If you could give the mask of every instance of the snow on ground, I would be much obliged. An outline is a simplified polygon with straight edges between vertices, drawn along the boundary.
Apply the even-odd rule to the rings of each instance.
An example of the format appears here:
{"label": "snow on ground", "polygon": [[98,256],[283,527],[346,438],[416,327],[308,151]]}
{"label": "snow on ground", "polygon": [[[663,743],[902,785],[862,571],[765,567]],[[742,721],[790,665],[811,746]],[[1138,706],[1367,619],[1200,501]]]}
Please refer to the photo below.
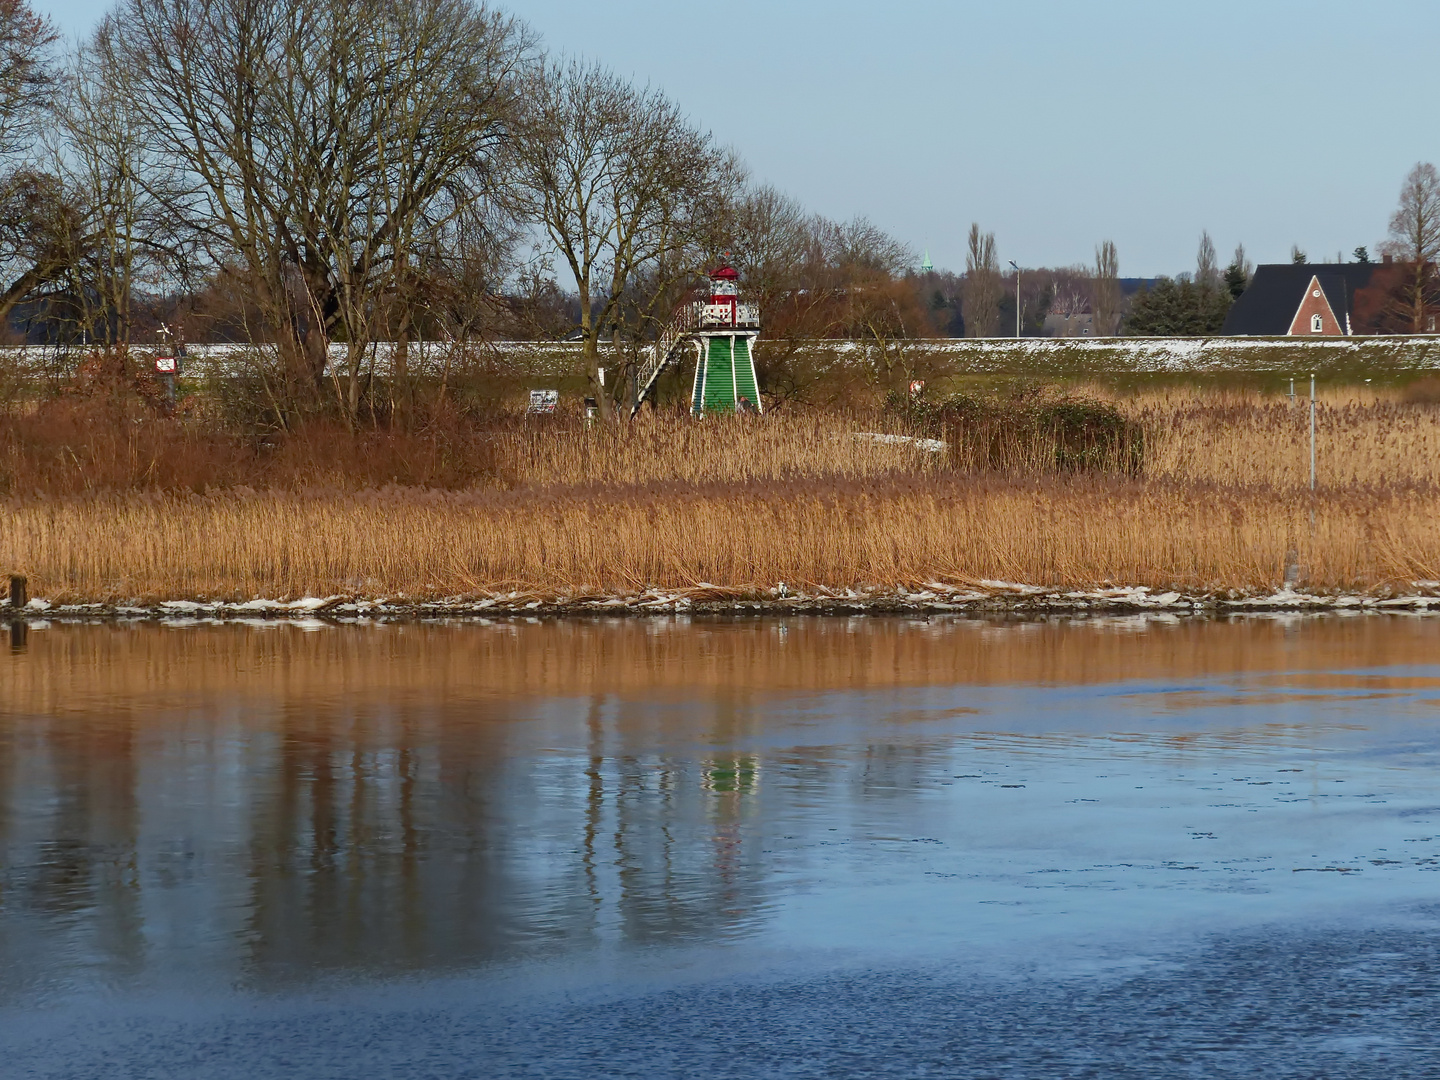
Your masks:
{"label": "snow on ground", "polygon": [[1206,615],[1251,612],[1440,612],[1440,582],[1414,582],[1411,590],[1398,594],[1334,594],[1300,591],[1287,587],[1271,592],[1184,593],[1137,586],[1108,586],[1091,589],[1054,589],[1016,582],[984,580],[960,583],[928,582],[913,590],[903,586],[797,590],[787,586],[742,589],[701,583],[686,589],[652,589],[626,596],[555,597],[516,591],[417,601],[401,598],[304,597],[296,600],[254,599],[242,602],[180,599],[155,603],[67,604],[36,598],[12,617],[108,617],[174,620],[281,619],[315,628],[327,620],[386,619],[653,613],[769,614],[884,613],[985,613],[1006,612],[1039,614],[1158,613]]}
{"label": "snow on ground", "polygon": [[[1302,377],[1314,372],[1363,369],[1392,372],[1440,370],[1440,335],[1391,337],[1315,338],[1059,338],[921,339],[885,343],[890,360],[898,349],[914,359],[949,360],[959,369],[981,374],[1104,374],[1267,372]],[[580,372],[581,355],[579,342],[482,342],[459,345],[447,342],[416,342],[409,345],[408,363],[413,371],[439,370],[461,353],[467,362],[478,363],[500,373],[530,377],[563,377]],[[258,360],[271,361],[274,346],[217,344],[189,346],[186,377],[222,376],[250,369]],[[0,365],[39,373],[72,368],[86,354],[84,349],[29,346],[0,349]],[[798,345],[799,352],[830,357],[841,363],[879,362],[880,345],[858,341],[817,341]],[[360,356],[361,370],[383,373],[390,367],[394,344],[376,341]],[[346,344],[331,344],[328,357],[337,372],[349,362]],[[143,356],[154,352],[154,345],[136,344],[135,351]],[[762,336],[756,348],[763,352],[767,344]],[[602,345],[602,355],[613,355],[611,347]]]}

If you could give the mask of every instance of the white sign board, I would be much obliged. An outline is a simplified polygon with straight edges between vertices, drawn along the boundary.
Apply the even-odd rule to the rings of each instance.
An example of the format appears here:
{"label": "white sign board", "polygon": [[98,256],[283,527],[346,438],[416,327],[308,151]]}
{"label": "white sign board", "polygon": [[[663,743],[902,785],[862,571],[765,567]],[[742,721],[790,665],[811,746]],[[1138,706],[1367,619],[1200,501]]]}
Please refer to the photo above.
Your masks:
{"label": "white sign board", "polygon": [[158,356],[155,360],[155,368],[158,374],[175,374],[177,370],[177,363],[176,358],[168,356]]}
{"label": "white sign board", "polygon": [[548,414],[554,412],[558,404],[559,396],[557,390],[530,390],[529,395],[529,404],[526,412],[533,414]]}

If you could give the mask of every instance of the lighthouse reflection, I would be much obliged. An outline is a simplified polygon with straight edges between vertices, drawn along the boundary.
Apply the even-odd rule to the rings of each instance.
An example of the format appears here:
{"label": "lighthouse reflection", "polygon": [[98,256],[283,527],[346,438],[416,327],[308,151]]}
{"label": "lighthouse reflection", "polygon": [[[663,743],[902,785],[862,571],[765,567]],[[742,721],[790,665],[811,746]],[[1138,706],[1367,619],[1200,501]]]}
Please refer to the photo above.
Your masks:
{"label": "lighthouse reflection", "polygon": [[[1346,732],[1358,722],[1344,695],[1363,694],[1364,717],[1380,717],[1378,701],[1430,715],[1440,621],[1364,620],[1115,623],[814,619],[791,623],[662,620],[443,626],[334,627],[312,634],[295,627],[54,626],[32,630],[26,649],[0,655],[0,1002],[25,1002],[63,985],[164,983],[177,972],[226,986],[267,987],[349,973],[446,972],[502,961],[647,945],[720,942],[766,931],[789,899],[876,866],[886,879],[928,881],[915,853],[948,827],[954,852],[982,850],[1007,816],[974,817],[967,799],[1000,798],[1018,814],[1025,782],[998,774],[1049,760],[1093,774],[1088,757],[1160,762],[1298,751],[1326,709],[1341,709]],[[1074,811],[1064,801],[1041,830],[1065,827]],[[1301,783],[1288,759],[1274,784]]]}
{"label": "lighthouse reflection", "polygon": [[[586,744],[521,753],[510,738],[516,713],[492,704],[457,711],[306,700],[171,718],[50,716],[8,732],[0,784],[0,823],[6,879],[0,906],[0,987],[11,1002],[63,976],[123,981],[180,962],[237,985],[272,986],[348,969],[381,972],[459,969],[494,960],[611,945],[706,940],[742,933],[767,907],[764,851],[769,845],[763,754],[721,750],[694,754],[645,751],[632,725],[633,711],[614,694],[540,704],[541,723],[563,725],[583,718]],[[687,731],[721,747],[744,739],[765,714],[752,695],[739,694],[683,709]],[[778,825],[787,815],[775,805],[768,816]],[[663,726],[681,718],[648,717]]]}

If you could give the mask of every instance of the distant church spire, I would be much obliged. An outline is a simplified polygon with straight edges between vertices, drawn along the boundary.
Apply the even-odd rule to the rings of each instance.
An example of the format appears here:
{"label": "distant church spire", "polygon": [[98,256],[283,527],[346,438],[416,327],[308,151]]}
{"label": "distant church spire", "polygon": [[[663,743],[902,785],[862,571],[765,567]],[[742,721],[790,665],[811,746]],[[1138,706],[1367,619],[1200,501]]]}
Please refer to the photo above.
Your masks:
{"label": "distant church spire", "polygon": [[934,267],[926,248],[920,270],[921,273],[930,273],[934,271]]}

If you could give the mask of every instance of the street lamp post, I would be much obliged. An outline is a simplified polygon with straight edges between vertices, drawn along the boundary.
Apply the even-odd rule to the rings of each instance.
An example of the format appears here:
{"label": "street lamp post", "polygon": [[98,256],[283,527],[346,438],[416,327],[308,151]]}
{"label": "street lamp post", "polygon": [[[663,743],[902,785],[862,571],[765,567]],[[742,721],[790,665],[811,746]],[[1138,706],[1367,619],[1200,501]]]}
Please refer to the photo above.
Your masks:
{"label": "street lamp post", "polygon": [[1009,260],[1009,265],[1016,271],[1016,303],[1017,307],[1016,322],[1016,338],[1018,339],[1022,337],[1021,328],[1022,324],[1021,317],[1021,275],[1020,268],[1013,260]]}

